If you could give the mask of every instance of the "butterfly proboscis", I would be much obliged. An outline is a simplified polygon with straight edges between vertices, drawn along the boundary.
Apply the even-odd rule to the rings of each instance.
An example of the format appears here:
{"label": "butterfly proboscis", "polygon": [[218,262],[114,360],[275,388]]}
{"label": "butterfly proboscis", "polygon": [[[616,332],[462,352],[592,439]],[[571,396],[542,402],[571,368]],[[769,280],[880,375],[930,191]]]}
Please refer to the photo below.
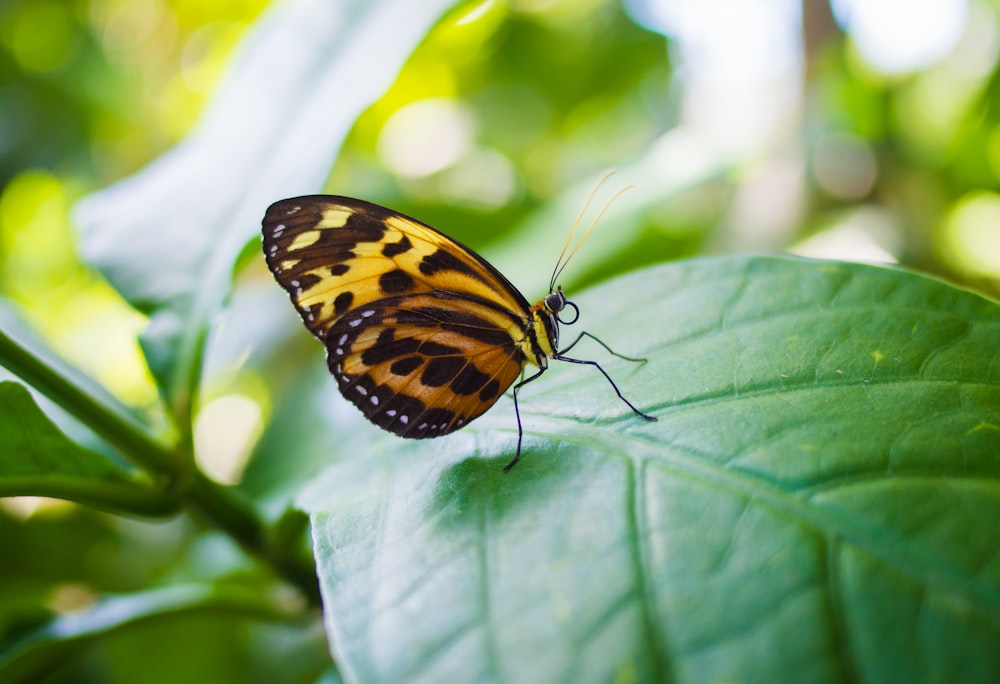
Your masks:
{"label": "butterfly proboscis", "polygon": [[[512,384],[518,435],[515,457],[503,469],[507,473],[520,459],[523,437],[517,392],[548,369],[548,358],[596,367],[612,386],[620,399],[640,418],[656,420],[631,404],[599,363],[565,355],[584,337],[592,338],[613,355],[634,362],[646,361],[618,354],[592,334],[583,331],[568,345],[559,349],[559,325],[572,325],[581,313],[555,282],[608,207],[627,187],[612,196],[570,250],[583,217],[605,174],[591,192],[554,267],[547,296],[532,306],[498,270],[472,250],[419,221],[379,205],[347,197],[319,195],[290,198],[270,205],[263,220],[263,245],[268,267],[289,294],[307,328],[326,346],[328,366],[342,394],[374,424],[405,438],[437,437],[460,428],[486,411]],[[538,371],[524,378],[523,370],[531,363]]]}

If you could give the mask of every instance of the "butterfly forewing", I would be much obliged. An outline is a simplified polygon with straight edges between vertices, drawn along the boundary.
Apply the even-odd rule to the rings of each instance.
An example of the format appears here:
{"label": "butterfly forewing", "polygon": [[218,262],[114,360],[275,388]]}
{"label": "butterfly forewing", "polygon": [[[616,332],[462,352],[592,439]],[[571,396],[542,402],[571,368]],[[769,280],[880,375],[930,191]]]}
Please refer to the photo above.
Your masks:
{"label": "butterfly forewing", "polygon": [[328,364],[344,396],[361,409],[368,419],[391,432],[410,438],[434,437],[458,429],[488,409],[520,374],[525,359],[521,347],[531,313],[522,295],[499,272],[473,252],[421,222],[364,201],[341,197],[311,196],[280,201],[269,207],[263,223],[264,251],[271,271],[290,295],[307,327],[327,346]]}
{"label": "butterfly forewing", "polygon": [[354,309],[386,297],[438,290],[472,295],[493,301],[499,308],[519,312],[523,318],[528,318],[528,303],[503,275],[472,251],[421,222],[379,206],[351,198],[330,196],[309,196],[279,201],[269,208],[263,222],[264,251],[269,267],[279,282],[290,294],[307,327],[321,339],[336,319]]}

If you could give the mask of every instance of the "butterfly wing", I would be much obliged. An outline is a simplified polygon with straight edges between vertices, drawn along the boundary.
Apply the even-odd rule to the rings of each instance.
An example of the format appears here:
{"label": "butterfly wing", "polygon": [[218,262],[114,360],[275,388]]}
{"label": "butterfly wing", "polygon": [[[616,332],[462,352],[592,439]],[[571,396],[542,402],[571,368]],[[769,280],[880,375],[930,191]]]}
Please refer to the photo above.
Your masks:
{"label": "butterfly wing", "polygon": [[531,314],[527,302],[502,274],[468,248],[414,219],[373,204],[349,198],[330,196],[308,196],[279,201],[268,209],[263,222],[264,250],[268,265],[280,284],[288,291],[305,324],[327,347],[329,367],[343,395],[378,426],[405,437],[418,438],[437,436],[458,429],[488,409],[519,375],[525,359],[521,346]]}
{"label": "butterfly wing", "polygon": [[487,302],[455,294],[438,291],[384,298],[359,307],[337,320],[327,334],[328,364],[344,396],[353,403],[375,424],[401,436],[413,438],[435,437],[456,430],[488,410],[521,373],[524,355],[509,334],[493,321],[495,311]]}
{"label": "butterfly wing", "polygon": [[315,195],[282,200],[270,206],[263,221],[263,240],[266,260],[276,279],[290,294],[307,327],[322,340],[330,326],[340,317],[354,309],[388,297],[434,291],[463,294],[493,302],[498,309],[512,314],[499,323],[516,335],[529,315],[529,304],[506,278],[476,253],[420,221],[368,202],[339,196]]}

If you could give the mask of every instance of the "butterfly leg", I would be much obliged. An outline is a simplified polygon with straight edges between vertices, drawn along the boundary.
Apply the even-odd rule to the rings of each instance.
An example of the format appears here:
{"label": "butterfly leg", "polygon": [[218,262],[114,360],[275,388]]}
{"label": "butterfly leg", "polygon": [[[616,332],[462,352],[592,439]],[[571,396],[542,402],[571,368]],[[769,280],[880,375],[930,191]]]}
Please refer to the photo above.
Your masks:
{"label": "butterfly leg", "polygon": [[[623,395],[613,380],[605,370],[601,367],[597,361],[577,359],[563,356],[561,352],[553,356],[554,359],[578,364],[590,365],[598,369],[611,385],[619,398],[637,415],[648,421],[656,421],[657,418],[644,413],[637,408],[627,399]],[[636,361],[646,361],[643,359],[630,359]],[[615,356],[621,356],[612,352]],[[571,344],[567,350],[574,345]],[[621,357],[626,359],[629,357]]]}
{"label": "butterfly leg", "polygon": [[623,355],[616,352],[600,339],[586,331],[582,331],[575,340],[556,354],[555,358],[559,358],[560,355],[567,352],[577,344],[582,338],[587,337],[595,341],[611,354],[624,360],[640,363],[645,363],[649,359],[643,358],[634,358]]}
{"label": "butterfly leg", "polygon": [[516,453],[514,459],[507,464],[503,469],[504,474],[509,472],[518,461],[520,459],[522,443],[523,432],[519,409],[517,394],[520,388],[530,382],[536,379],[543,374],[547,367],[541,367],[536,373],[518,382],[513,388],[513,395],[518,432],[518,436]]}

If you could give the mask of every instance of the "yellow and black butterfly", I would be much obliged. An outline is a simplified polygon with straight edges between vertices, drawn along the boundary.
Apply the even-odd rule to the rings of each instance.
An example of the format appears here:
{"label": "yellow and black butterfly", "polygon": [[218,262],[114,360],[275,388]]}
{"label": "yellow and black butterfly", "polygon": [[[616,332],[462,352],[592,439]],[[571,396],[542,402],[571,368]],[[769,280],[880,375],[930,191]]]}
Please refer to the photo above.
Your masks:
{"label": "yellow and black butterfly", "polygon": [[[576,249],[563,260],[579,220],[553,272],[548,295],[533,306],[496,268],[470,249],[421,222],[381,206],[342,196],[315,195],[280,200],[269,207],[263,220],[263,246],[267,263],[277,281],[288,291],[307,328],[326,346],[329,368],[345,398],[354,403],[371,422],[402,437],[421,439],[443,435],[461,428],[490,408],[531,363],[538,371],[514,385],[513,394],[518,430],[516,457],[503,469],[508,472],[520,458],[523,432],[517,401],[518,390],[546,371],[549,358],[594,366],[606,377],[620,398],[642,419],[656,420],[633,407],[598,363],[564,356],[584,336],[590,336],[615,355],[604,343],[585,332],[564,348],[559,349],[559,325],[575,323],[580,309],[566,299],[556,280]],[[559,318],[566,309],[573,309],[572,320]],[[577,244],[577,248],[596,223],[596,218]]]}

